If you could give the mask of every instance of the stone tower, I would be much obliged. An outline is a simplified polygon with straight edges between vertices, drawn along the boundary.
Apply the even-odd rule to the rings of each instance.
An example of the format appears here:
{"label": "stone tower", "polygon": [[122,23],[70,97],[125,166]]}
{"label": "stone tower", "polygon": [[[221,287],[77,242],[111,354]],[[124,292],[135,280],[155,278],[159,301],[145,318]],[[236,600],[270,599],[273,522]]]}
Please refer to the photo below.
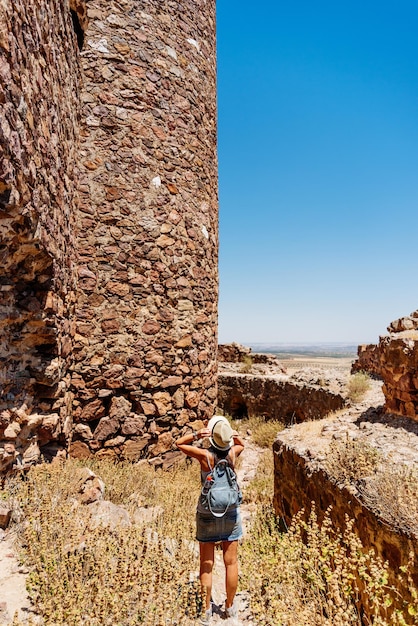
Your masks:
{"label": "stone tower", "polygon": [[36,457],[37,451],[70,444],[70,452],[77,457],[96,453],[132,459],[160,454],[171,449],[173,434],[212,413],[216,398],[217,309],[217,200],[215,0],[69,0],[1,0],[0,52],[1,102],[6,112],[1,125],[0,200],[0,250],[3,258],[0,280],[0,410],[0,468],[14,459]]}
{"label": "stone tower", "polygon": [[210,414],[216,397],[217,301],[217,256],[218,240],[217,211],[216,94],[215,0],[158,1],[118,0],[91,0],[88,4],[89,25],[82,55],[84,78],[80,163],[80,209],[78,222],[79,288],[73,383],[79,403],[74,412],[75,438],[83,441],[83,446],[73,444],[73,454],[103,447],[122,456],[137,457],[145,445],[158,452],[171,448],[171,437],[164,433]]}

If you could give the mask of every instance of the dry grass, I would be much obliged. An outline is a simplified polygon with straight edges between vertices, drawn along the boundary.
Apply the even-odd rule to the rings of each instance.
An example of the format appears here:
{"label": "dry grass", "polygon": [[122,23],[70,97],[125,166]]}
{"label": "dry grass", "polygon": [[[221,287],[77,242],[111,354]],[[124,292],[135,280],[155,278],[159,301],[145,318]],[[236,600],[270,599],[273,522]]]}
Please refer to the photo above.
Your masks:
{"label": "dry grass", "polygon": [[[1,496],[14,499],[16,512],[21,513],[22,557],[30,569],[29,588],[31,596],[46,626],[146,626],[189,625],[194,623],[200,611],[200,593],[197,581],[198,554],[194,540],[194,506],[199,490],[199,476],[197,463],[164,473],[143,465],[95,463],[93,469],[106,483],[106,498],[125,507],[132,517],[138,505],[163,507],[163,512],[150,522],[133,524],[130,528],[115,531],[89,528],[85,506],[78,505],[74,496],[78,489],[77,463],[70,461],[64,467],[40,466],[31,470],[25,480],[15,480]],[[300,515],[295,518],[289,532],[281,533],[271,505],[273,490],[273,463],[271,450],[265,450],[255,478],[245,491],[243,501],[252,503],[255,512],[252,525],[240,549],[240,587],[249,591],[252,621],[260,626],[400,626],[418,623],[418,595],[411,590],[411,601],[405,612],[386,615],[396,591],[388,586],[387,566],[363,548],[352,530],[352,522],[348,519],[343,533],[333,527],[328,515],[320,526],[314,512],[306,523]],[[360,622],[360,603],[366,607],[373,620]]]}
{"label": "dry grass", "polygon": [[244,503],[253,503],[264,506],[271,507],[273,496],[273,474],[274,470],[273,463],[273,456],[270,450],[266,450],[261,457],[258,466],[256,476],[246,488],[244,491]]}
{"label": "dry grass", "polygon": [[200,593],[197,581],[198,557],[194,542],[194,518],[186,513],[190,510],[190,499],[197,499],[198,476],[195,468],[181,468],[167,475],[149,468],[124,465],[118,466],[102,463],[94,469],[107,479],[108,492],[107,496],[122,504],[133,514],[138,500],[151,506],[158,504],[165,510],[152,521],[117,530],[90,527],[86,507],[77,503],[73,495],[77,492],[77,464],[69,461],[63,468],[46,465],[31,469],[26,480],[14,485],[15,498],[19,501],[25,520],[22,526],[22,557],[31,570],[28,583],[30,595],[46,625],[62,626],[149,625],[193,623],[200,610]]}
{"label": "dry grass", "polygon": [[234,428],[244,435],[249,432],[251,433],[251,437],[255,444],[263,448],[271,448],[279,432],[285,428],[284,424],[276,420],[266,420],[260,417],[251,417],[240,420],[232,420],[233,429]]}
{"label": "dry grass", "polygon": [[327,470],[333,479],[341,486],[357,485],[359,481],[374,474],[377,470],[379,464],[380,458],[378,451],[366,442],[349,439],[332,441],[330,445],[325,463]]}
{"label": "dry grass", "polygon": [[253,361],[251,356],[249,355],[244,355],[242,358],[242,364],[239,370],[239,374],[240,373],[246,374],[251,373],[253,365]]}
{"label": "dry grass", "polygon": [[[258,503],[257,511],[250,532],[243,543],[241,554],[242,587],[249,590],[251,599],[251,610],[255,623],[262,626],[363,626],[370,624],[377,626],[401,626],[418,623],[418,597],[407,567],[401,573],[411,594],[410,602],[403,611],[392,611],[393,598],[398,595],[397,590],[388,586],[388,566],[375,556],[374,552],[365,550],[353,530],[353,521],[346,518],[346,526],[343,532],[333,526],[328,512],[323,523],[319,525],[314,509],[307,523],[303,518],[303,511],[295,517],[288,533],[281,533],[271,503],[273,479],[272,452],[266,452],[256,478],[246,489],[244,497]],[[371,621],[362,616],[364,606]]]}
{"label": "dry grass", "polygon": [[392,527],[402,531],[413,537],[418,537],[418,470],[414,468],[384,464],[386,466],[379,466],[375,474],[360,483],[358,487],[362,500],[386,522]]}
{"label": "dry grass", "polygon": [[369,375],[365,372],[358,372],[350,376],[347,385],[347,397],[353,402],[358,402],[362,400],[366,393],[370,388],[370,379]]}
{"label": "dry grass", "polygon": [[[287,534],[278,533],[276,520],[272,511],[265,507],[260,512],[253,526],[251,535],[243,544],[242,555],[243,585],[251,591],[251,610],[258,625],[280,624],[284,626],[359,626],[369,624],[392,626],[415,622],[411,621],[405,622],[402,613],[391,613],[392,597],[397,592],[388,586],[388,567],[371,551],[365,551],[352,529],[352,522],[347,519],[345,530],[341,533],[334,528],[329,516],[319,526],[314,511],[307,522],[303,522],[302,514],[296,516]],[[364,605],[371,621],[363,622],[361,616]],[[409,606],[411,616],[418,607],[417,601]]]}
{"label": "dry grass", "polygon": [[341,486],[354,486],[363,502],[378,515],[381,519],[392,527],[414,537],[418,537],[418,470],[414,467],[410,467],[403,465],[396,465],[388,459],[383,459],[382,455],[373,447],[366,442],[348,439],[344,441],[333,441],[330,446],[325,464],[326,468],[333,480]]}

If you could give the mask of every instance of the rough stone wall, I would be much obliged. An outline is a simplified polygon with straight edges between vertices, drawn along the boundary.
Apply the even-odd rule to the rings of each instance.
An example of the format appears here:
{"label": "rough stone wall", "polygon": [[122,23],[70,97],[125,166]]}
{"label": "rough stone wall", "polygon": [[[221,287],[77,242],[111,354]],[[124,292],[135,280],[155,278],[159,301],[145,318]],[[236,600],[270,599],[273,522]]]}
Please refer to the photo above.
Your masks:
{"label": "rough stone wall", "polygon": [[388,327],[389,335],[381,337],[379,343],[381,375],[384,382],[383,389],[385,397],[385,409],[389,412],[409,417],[418,422],[418,311],[414,311],[411,315],[399,319],[391,323]]}
{"label": "rough stone wall", "polygon": [[223,362],[232,363],[242,363],[245,357],[253,357],[252,350],[248,347],[234,342],[229,344],[220,344],[218,347],[218,357],[219,361]]}
{"label": "rough stone wall", "polygon": [[[33,430],[42,428],[43,414],[48,423],[43,440],[60,436],[63,420],[67,419],[68,381],[66,374],[70,363],[73,329],[70,316],[74,306],[75,266],[73,223],[75,200],[74,169],[77,152],[80,77],[77,42],[69,4],[56,0],[0,0],[0,101],[2,109],[0,119],[0,298],[0,407],[3,411],[0,421],[0,446],[9,459],[26,449]],[[27,416],[38,411],[36,419]],[[51,410],[56,412],[51,423]]]}
{"label": "rough stone wall", "polygon": [[170,449],[177,430],[197,419],[211,415],[216,399],[217,309],[217,198],[215,0],[188,0],[178,1],[89,0],[88,5],[89,25],[82,54],[85,83],[82,96],[84,128],[80,157],[80,211],[78,220],[79,282],[75,352],[76,363],[73,375],[75,429],[71,451],[74,456],[87,456],[93,452],[131,458],[160,453]]}
{"label": "rough stone wall", "polygon": [[273,365],[277,367],[280,366],[283,373],[285,369],[279,360],[274,354],[262,353],[253,353],[251,348],[235,342],[228,344],[220,344],[218,347],[218,361],[225,363],[244,363],[248,360],[250,364],[260,364]]}
{"label": "rough stone wall", "polygon": [[374,344],[364,344],[358,346],[358,353],[357,358],[354,362],[351,369],[352,374],[363,371],[369,373],[372,377],[381,378],[380,353],[379,345]]}
{"label": "rough stone wall", "polygon": [[359,346],[357,359],[352,366],[352,373],[363,370],[368,372],[384,381],[383,390],[385,397],[385,410],[390,413],[409,417],[418,422],[418,310],[409,315],[398,319],[389,324],[387,329],[390,334],[380,337],[378,345]]}
{"label": "rough stone wall", "polygon": [[274,419],[286,424],[290,424],[307,420],[317,419],[343,407],[345,402],[344,398],[338,394],[332,393],[318,386],[309,386],[271,378],[250,375],[222,373],[218,377],[218,407],[223,412],[234,417],[242,417],[263,416],[267,419]]}

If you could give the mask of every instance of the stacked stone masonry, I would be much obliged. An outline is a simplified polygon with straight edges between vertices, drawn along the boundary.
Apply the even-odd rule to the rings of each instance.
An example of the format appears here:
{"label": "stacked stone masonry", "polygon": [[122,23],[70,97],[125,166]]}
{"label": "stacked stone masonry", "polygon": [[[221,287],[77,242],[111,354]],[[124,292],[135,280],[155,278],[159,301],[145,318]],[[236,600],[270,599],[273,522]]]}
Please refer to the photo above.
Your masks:
{"label": "stacked stone masonry", "polygon": [[388,327],[389,335],[381,337],[379,343],[379,348],[381,356],[381,376],[384,382],[383,389],[385,397],[385,408],[389,412],[409,417],[417,421],[418,417],[418,311],[414,311],[411,315],[399,319],[391,323]]}
{"label": "stacked stone masonry", "polygon": [[107,453],[130,457],[140,456],[145,446],[153,454],[171,449],[173,429],[210,415],[216,397],[217,231],[216,89],[214,2],[105,2],[96,0],[88,3],[89,25],[82,57],[85,80],[81,150],[80,209],[78,226],[79,274],[79,296],[77,306],[76,364],[72,381],[76,396],[73,454],[87,453],[105,447]]}
{"label": "stacked stone masonry", "polygon": [[358,346],[357,357],[352,366],[351,371],[352,375],[359,372],[366,372],[372,376],[377,378],[381,378],[380,357],[379,345],[373,344],[363,344]]}
{"label": "stacked stone masonry", "polygon": [[251,374],[223,373],[218,375],[218,406],[221,411],[236,418],[263,416],[267,420],[277,420],[287,425],[303,421],[318,419],[333,411],[341,409],[345,403],[344,397],[315,385],[306,385],[284,380],[280,380],[273,377],[256,376]]}
{"label": "stacked stone masonry", "polygon": [[41,442],[68,435],[71,423],[68,407],[71,401],[68,372],[71,362],[75,296],[75,200],[74,167],[77,160],[77,145],[81,72],[77,58],[77,43],[69,6],[63,11],[63,2],[39,0],[2,0],[0,7],[0,248],[1,265],[0,284],[0,405],[3,412],[0,417],[0,442],[4,441],[6,448],[0,443],[8,465],[19,454],[27,458],[36,453],[37,443],[32,437],[37,430]]}
{"label": "stacked stone masonry", "polygon": [[[218,361],[225,363],[241,363],[250,365],[253,364],[270,364],[277,367],[280,362],[276,355],[267,353],[253,353],[251,348],[235,342],[227,344],[220,344],[218,347]],[[282,366],[281,366],[283,373],[286,369]]]}
{"label": "stacked stone masonry", "polygon": [[385,397],[385,411],[418,420],[418,309],[410,315],[397,319],[388,326],[389,334],[381,337],[378,345],[359,346],[358,359],[353,365],[353,371],[365,370],[379,377],[384,381],[383,390]]}
{"label": "stacked stone masonry", "polygon": [[1,119],[0,227],[2,263],[0,312],[1,338],[0,370],[1,392],[0,444],[5,464],[14,456],[23,457],[28,447],[70,443],[71,454],[84,457],[96,453],[132,459],[160,454],[172,448],[172,438],[184,427],[211,414],[216,401],[217,312],[217,194],[215,0],[154,1],[100,0],[62,2],[41,0],[3,0],[0,39],[1,102],[5,112]]}

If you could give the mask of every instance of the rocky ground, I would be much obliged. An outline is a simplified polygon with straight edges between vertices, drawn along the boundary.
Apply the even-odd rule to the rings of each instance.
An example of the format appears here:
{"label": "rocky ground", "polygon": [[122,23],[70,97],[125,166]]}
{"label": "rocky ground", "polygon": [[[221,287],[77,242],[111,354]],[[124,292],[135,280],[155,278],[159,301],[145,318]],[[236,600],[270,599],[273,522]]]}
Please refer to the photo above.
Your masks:
{"label": "rocky ground", "polygon": [[[408,418],[383,412],[384,398],[382,390],[382,381],[370,379],[370,385],[369,389],[362,399],[355,403],[348,403],[347,407],[321,420],[299,424],[295,427],[282,432],[281,436],[302,454],[309,449],[309,456],[321,463],[322,458],[321,453],[327,446],[330,440],[343,439],[348,438],[359,442],[364,441],[379,451],[384,458],[395,464],[399,463],[418,466],[418,423]],[[331,386],[344,385],[344,372],[323,371]],[[311,376],[312,371],[307,370],[295,372],[295,376]]]}

